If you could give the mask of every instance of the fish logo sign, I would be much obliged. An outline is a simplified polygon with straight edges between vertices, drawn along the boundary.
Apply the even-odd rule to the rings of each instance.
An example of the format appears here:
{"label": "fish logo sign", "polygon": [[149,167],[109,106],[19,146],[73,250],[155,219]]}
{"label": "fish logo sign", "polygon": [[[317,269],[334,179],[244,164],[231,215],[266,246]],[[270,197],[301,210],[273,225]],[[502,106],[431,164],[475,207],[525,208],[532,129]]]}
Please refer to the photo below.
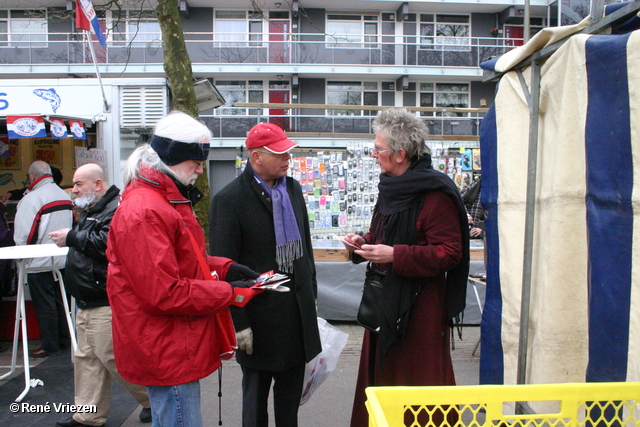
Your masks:
{"label": "fish logo sign", "polygon": [[53,112],[56,113],[61,104],[61,97],[57,93],[53,87],[49,89],[35,89],[33,92],[35,95],[49,102],[51,105]]}

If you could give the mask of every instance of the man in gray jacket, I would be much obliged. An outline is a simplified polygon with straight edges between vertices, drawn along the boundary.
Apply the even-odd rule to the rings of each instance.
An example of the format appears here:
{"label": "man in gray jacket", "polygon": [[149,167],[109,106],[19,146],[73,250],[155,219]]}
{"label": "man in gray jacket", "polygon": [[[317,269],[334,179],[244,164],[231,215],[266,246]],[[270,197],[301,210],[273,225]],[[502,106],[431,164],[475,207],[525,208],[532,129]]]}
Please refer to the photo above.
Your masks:
{"label": "man in gray jacket", "polygon": [[151,422],[150,403],[146,387],[133,384],[123,379],[117,371],[113,350],[112,315],[106,289],[106,281],[108,261],[106,256],[107,238],[112,218],[119,203],[119,189],[113,185],[109,187],[106,175],[98,164],[87,164],[78,168],[73,177],[74,204],[81,209],[78,220],[73,229],[65,228],[49,233],[50,238],[60,247],[69,246],[65,270],[65,282],[68,292],[75,297],[78,307],[76,326],[78,345],[74,355],[75,406],[93,406],[96,410],[92,412],[79,412],[70,417],[57,422],[58,426],[67,427],[104,425],[110,408],[112,378],[116,378],[143,408],[140,414],[140,421]]}
{"label": "man in gray jacket", "polygon": [[[17,207],[15,218],[14,240],[16,245],[45,244],[53,243],[49,236],[50,231],[71,227],[73,219],[73,205],[68,194],[54,183],[50,166],[44,161],[34,161],[28,171],[30,183]],[[28,273],[27,280],[40,330],[41,347],[29,353],[33,357],[43,357],[59,354],[61,349],[70,348],[70,336],[59,286],[50,271]],[[27,262],[27,268],[51,267],[51,258],[35,258]],[[63,272],[65,262],[65,256],[54,257],[54,266]]]}

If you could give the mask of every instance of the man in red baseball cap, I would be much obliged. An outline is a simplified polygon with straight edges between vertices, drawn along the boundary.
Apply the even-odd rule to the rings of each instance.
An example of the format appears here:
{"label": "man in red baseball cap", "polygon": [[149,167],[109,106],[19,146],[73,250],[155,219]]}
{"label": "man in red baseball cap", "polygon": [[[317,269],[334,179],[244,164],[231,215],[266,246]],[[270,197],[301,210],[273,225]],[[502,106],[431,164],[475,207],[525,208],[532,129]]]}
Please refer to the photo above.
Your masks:
{"label": "man in red baseball cap", "polygon": [[277,125],[270,123],[260,123],[252,128],[248,133],[246,141],[246,146],[249,150],[263,148],[275,154],[283,154],[298,146],[298,144],[289,139],[283,130]]}
{"label": "man in red baseball cap", "polygon": [[285,274],[292,280],[286,284],[291,292],[272,292],[268,295],[258,295],[242,309],[231,310],[237,337],[238,349],[236,356],[243,372],[243,426],[259,427],[268,425],[267,403],[272,383],[276,427],[297,426],[297,415],[303,388],[305,364],[321,352],[315,305],[317,286],[307,211],[300,183],[287,175],[291,156],[289,151],[298,145],[289,139],[279,126],[262,122],[248,132],[246,143],[249,153],[249,160],[243,173],[213,197],[209,217],[210,253],[237,260],[257,271],[274,271]]}

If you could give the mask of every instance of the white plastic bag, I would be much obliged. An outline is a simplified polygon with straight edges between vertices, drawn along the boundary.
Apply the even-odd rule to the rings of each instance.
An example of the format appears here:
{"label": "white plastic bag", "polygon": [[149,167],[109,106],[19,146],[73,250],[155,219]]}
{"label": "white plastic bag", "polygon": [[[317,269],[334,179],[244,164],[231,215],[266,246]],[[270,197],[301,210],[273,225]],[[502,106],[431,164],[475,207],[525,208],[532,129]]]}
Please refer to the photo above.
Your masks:
{"label": "white plastic bag", "polygon": [[336,367],[340,355],[348,339],[348,334],[331,325],[324,319],[318,317],[318,326],[322,347],[322,351],[312,360],[306,364],[304,380],[304,386],[302,395],[300,405],[306,403],[314,392]]}

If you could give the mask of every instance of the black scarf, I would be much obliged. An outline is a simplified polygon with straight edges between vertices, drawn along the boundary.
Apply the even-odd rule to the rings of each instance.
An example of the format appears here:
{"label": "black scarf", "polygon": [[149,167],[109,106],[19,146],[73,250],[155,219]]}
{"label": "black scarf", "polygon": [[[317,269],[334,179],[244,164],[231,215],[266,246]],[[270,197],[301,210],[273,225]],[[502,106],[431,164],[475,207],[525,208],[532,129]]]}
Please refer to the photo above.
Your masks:
{"label": "black scarf", "polygon": [[[401,175],[392,177],[384,174],[380,174],[379,193],[371,229],[374,239],[380,237],[383,244],[391,245],[400,244],[417,244],[418,239],[416,227],[417,218],[421,210],[426,192],[435,191],[443,192],[453,200],[457,208],[462,238],[462,247],[463,257],[458,265],[446,273],[446,318],[449,323],[464,310],[469,267],[469,247],[468,222],[466,212],[459,190],[448,176],[432,169],[430,154],[426,154],[411,164],[408,170]],[[402,336],[406,329],[410,314],[410,310],[420,289],[421,278],[407,278],[393,273],[390,264],[384,282],[382,298],[384,318],[379,335],[379,351],[384,355],[397,337]]]}

